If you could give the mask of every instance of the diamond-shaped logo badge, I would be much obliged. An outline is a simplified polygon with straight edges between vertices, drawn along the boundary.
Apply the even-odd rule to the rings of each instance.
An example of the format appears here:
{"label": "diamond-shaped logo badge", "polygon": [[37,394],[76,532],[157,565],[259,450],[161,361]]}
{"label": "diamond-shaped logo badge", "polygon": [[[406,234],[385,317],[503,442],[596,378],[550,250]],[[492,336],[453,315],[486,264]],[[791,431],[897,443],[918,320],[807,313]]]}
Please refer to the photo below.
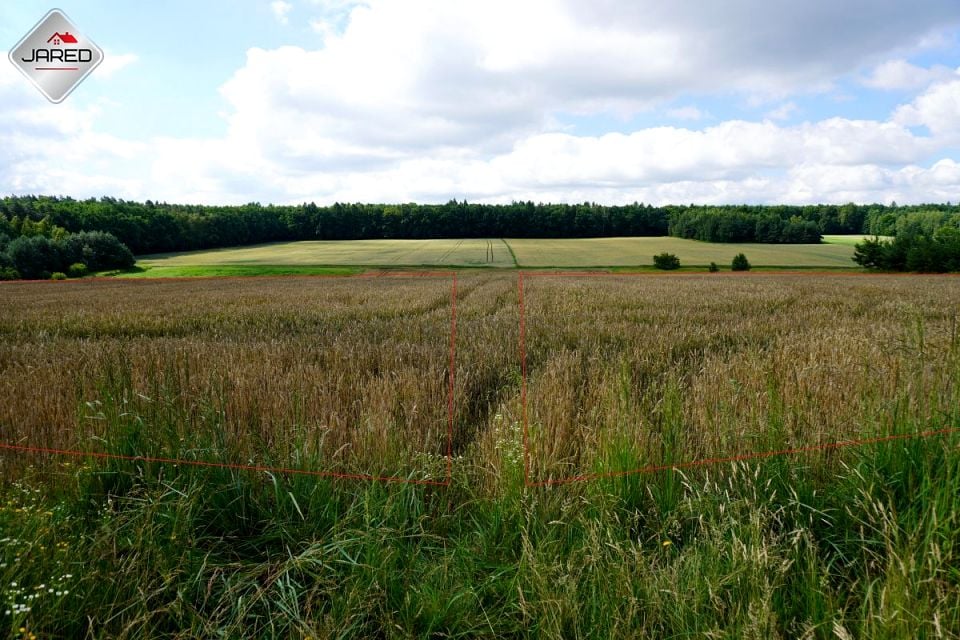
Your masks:
{"label": "diamond-shaped logo badge", "polygon": [[10,61],[53,103],[61,103],[103,59],[103,52],[93,41],[81,34],[61,10],[53,9],[46,14],[8,54]]}

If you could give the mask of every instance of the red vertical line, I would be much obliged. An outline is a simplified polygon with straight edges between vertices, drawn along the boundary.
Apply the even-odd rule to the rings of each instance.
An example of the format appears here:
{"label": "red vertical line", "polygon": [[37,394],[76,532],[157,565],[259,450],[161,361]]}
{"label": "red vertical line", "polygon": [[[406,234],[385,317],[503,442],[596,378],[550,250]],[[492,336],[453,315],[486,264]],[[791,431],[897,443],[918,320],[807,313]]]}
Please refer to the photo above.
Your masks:
{"label": "red vertical line", "polygon": [[448,407],[448,435],[447,458],[447,483],[452,485],[452,451],[454,416],[455,370],[455,352],[457,325],[457,280],[456,271],[453,274],[451,297],[451,328],[449,374]]}
{"label": "red vertical line", "polygon": [[523,428],[524,483],[528,486],[530,477],[529,464],[529,451],[527,401],[527,361],[526,361],[524,287],[523,272],[520,271],[518,281],[518,294],[520,317],[520,327],[519,344],[521,363],[521,405]]}

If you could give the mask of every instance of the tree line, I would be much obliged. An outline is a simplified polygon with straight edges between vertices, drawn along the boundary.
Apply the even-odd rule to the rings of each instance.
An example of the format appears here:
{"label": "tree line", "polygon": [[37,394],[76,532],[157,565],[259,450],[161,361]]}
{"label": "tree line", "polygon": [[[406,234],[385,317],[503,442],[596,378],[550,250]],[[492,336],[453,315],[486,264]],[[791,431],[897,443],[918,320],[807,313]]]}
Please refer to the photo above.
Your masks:
{"label": "tree line", "polygon": [[925,218],[931,225],[944,218],[960,218],[960,206],[948,204],[907,206],[861,205],[789,205],[655,206],[639,203],[617,206],[515,202],[508,204],[478,204],[454,200],[444,204],[334,204],[262,205],[256,202],[237,206],[184,205],[153,202],[137,202],[107,197],[83,200],[43,196],[17,196],[0,199],[0,234],[16,237],[15,227],[27,220],[61,227],[68,232],[99,231],[110,233],[137,254],[157,253],[234,246],[277,241],[395,238],[546,237],[674,236],[711,241],[766,242],[818,242],[821,234],[860,234],[896,235],[906,219]]}
{"label": "tree line", "polygon": [[929,234],[906,231],[902,232],[891,240],[882,240],[876,237],[866,239],[855,246],[854,261],[866,268],[885,271],[909,271],[935,273],[956,272],[960,271],[960,228],[953,226],[944,226]]}
{"label": "tree line", "polygon": [[960,214],[946,209],[929,209],[907,212],[894,218],[883,217],[883,233],[877,234],[893,238],[868,238],[855,246],[854,261],[862,266],[873,270],[931,272],[960,272]]}
{"label": "tree line", "polygon": [[[659,207],[641,203],[615,206],[521,202],[506,204],[477,204],[454,200],[441,204],[334,204],[262,205],[257,203],[235,206],[184,205],[108,198],[77,200],[68,197],[12,196],[0,199],[0,267],[7,278],[15,272],[24,278],[70,270],[70,265],[83,264],[90,270],[122,267],[131,260],[126,253],[146,254],[236,246],[278,241],[398,238],[545,237],[673,236],[715,242],[818,243],[823,234],[871,234],[897,237],[899,244],[879,242],[861,248],[858,262],[869,268],[906,269],[921,265],[924,270],[942,270],[952,242],[940,229],[960,229],[960,206],[949,203],[904,206],[890,205],[671,205]],[[82,255],[75,251],[80,242],[89,249]]]}

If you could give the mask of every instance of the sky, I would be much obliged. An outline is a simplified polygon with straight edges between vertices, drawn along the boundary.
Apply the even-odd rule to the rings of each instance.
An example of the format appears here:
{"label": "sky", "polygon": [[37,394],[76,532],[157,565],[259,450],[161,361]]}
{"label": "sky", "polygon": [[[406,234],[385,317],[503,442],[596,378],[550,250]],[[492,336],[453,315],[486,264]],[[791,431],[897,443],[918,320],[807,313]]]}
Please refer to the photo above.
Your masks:
{"label": "sky", "polygon": [[5,0],[0,7],[0,47],[9,50],[54,5],[105,52],[104,62],[61,104],[51,104],[6,60],[0,61],[0,194],[43,194],[209,204],[332,202],[572,202],[678,204],[773,203],[911,203],[960,201],[960,2],[956,0],[435,0],[226,0],[143,2],[123,0],[68,0],[49,6],[26,0]]}

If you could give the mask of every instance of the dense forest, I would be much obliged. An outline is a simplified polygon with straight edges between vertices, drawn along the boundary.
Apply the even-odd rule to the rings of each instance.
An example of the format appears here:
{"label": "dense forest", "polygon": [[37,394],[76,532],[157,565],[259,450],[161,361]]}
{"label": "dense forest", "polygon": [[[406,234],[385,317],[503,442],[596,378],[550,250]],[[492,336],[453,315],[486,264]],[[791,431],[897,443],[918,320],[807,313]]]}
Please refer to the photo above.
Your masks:
{"label": "dense forest", "polygon": [[[253,203],[237,206],[178,205],[148,201],[142,203],[106,197],[86,200],[43,196],[13,196],[0,199],[0,271],[0,276],[55,273],[81,263],[90,269],[122,267],[128,260],[121,248],[110,244],[116,239],[136,255],[244,245],[278,241],[401,238],[541,237],[672,236],[718,242],[815,243],[825,234],[871,234],[904,238],[896,249],[889,249],[892,259],[878,259],[878,248],[860,263],[872,268],[909,268],[907,264],[930,264],[943,242],[934,238],[940,229],[960,229],[960,205],[946,204],[912,205],[791,205],[655,206],[639,203],[620,206],[518,202],[500,205],[476,204],[453,200],[445,204],[334,204],[326,207],[310,203],[282,206]],[[74,251],[80,240],[66,241],[69,236],[98,231],[99,236],[82,236],[87,247],[87,258]],[[906,241],[925,244],[913,253],[928,256],[908,261],[902,245]]]}
{"label": "dense forest", "polygon": [[137,254],[144,254],[294,240],[472,237],[535,237],[676,236],[710,241],[817,242],[821,234],[860,234],[895,235],[904,226],[919,225],[934,229],[949,223],[960,226],[960,205],[942,204],[907,206],[862,205],[762,206],[655,206],[639,203],[621,206],[604,206],[597,204],[536,204],[531,202],[491,205],[453,201],[439,205],[407,204],[337,204],[322,207],[312,203],[286,206],[251,204],[236,206],[179,205],[147,201],[142,203],[109,198],[82,200],[39,196],[21,196],[0,199],[0,235],[18,236],[17,226],[27,219],[61,227],[68,232],[99,231],[111,233]]}

